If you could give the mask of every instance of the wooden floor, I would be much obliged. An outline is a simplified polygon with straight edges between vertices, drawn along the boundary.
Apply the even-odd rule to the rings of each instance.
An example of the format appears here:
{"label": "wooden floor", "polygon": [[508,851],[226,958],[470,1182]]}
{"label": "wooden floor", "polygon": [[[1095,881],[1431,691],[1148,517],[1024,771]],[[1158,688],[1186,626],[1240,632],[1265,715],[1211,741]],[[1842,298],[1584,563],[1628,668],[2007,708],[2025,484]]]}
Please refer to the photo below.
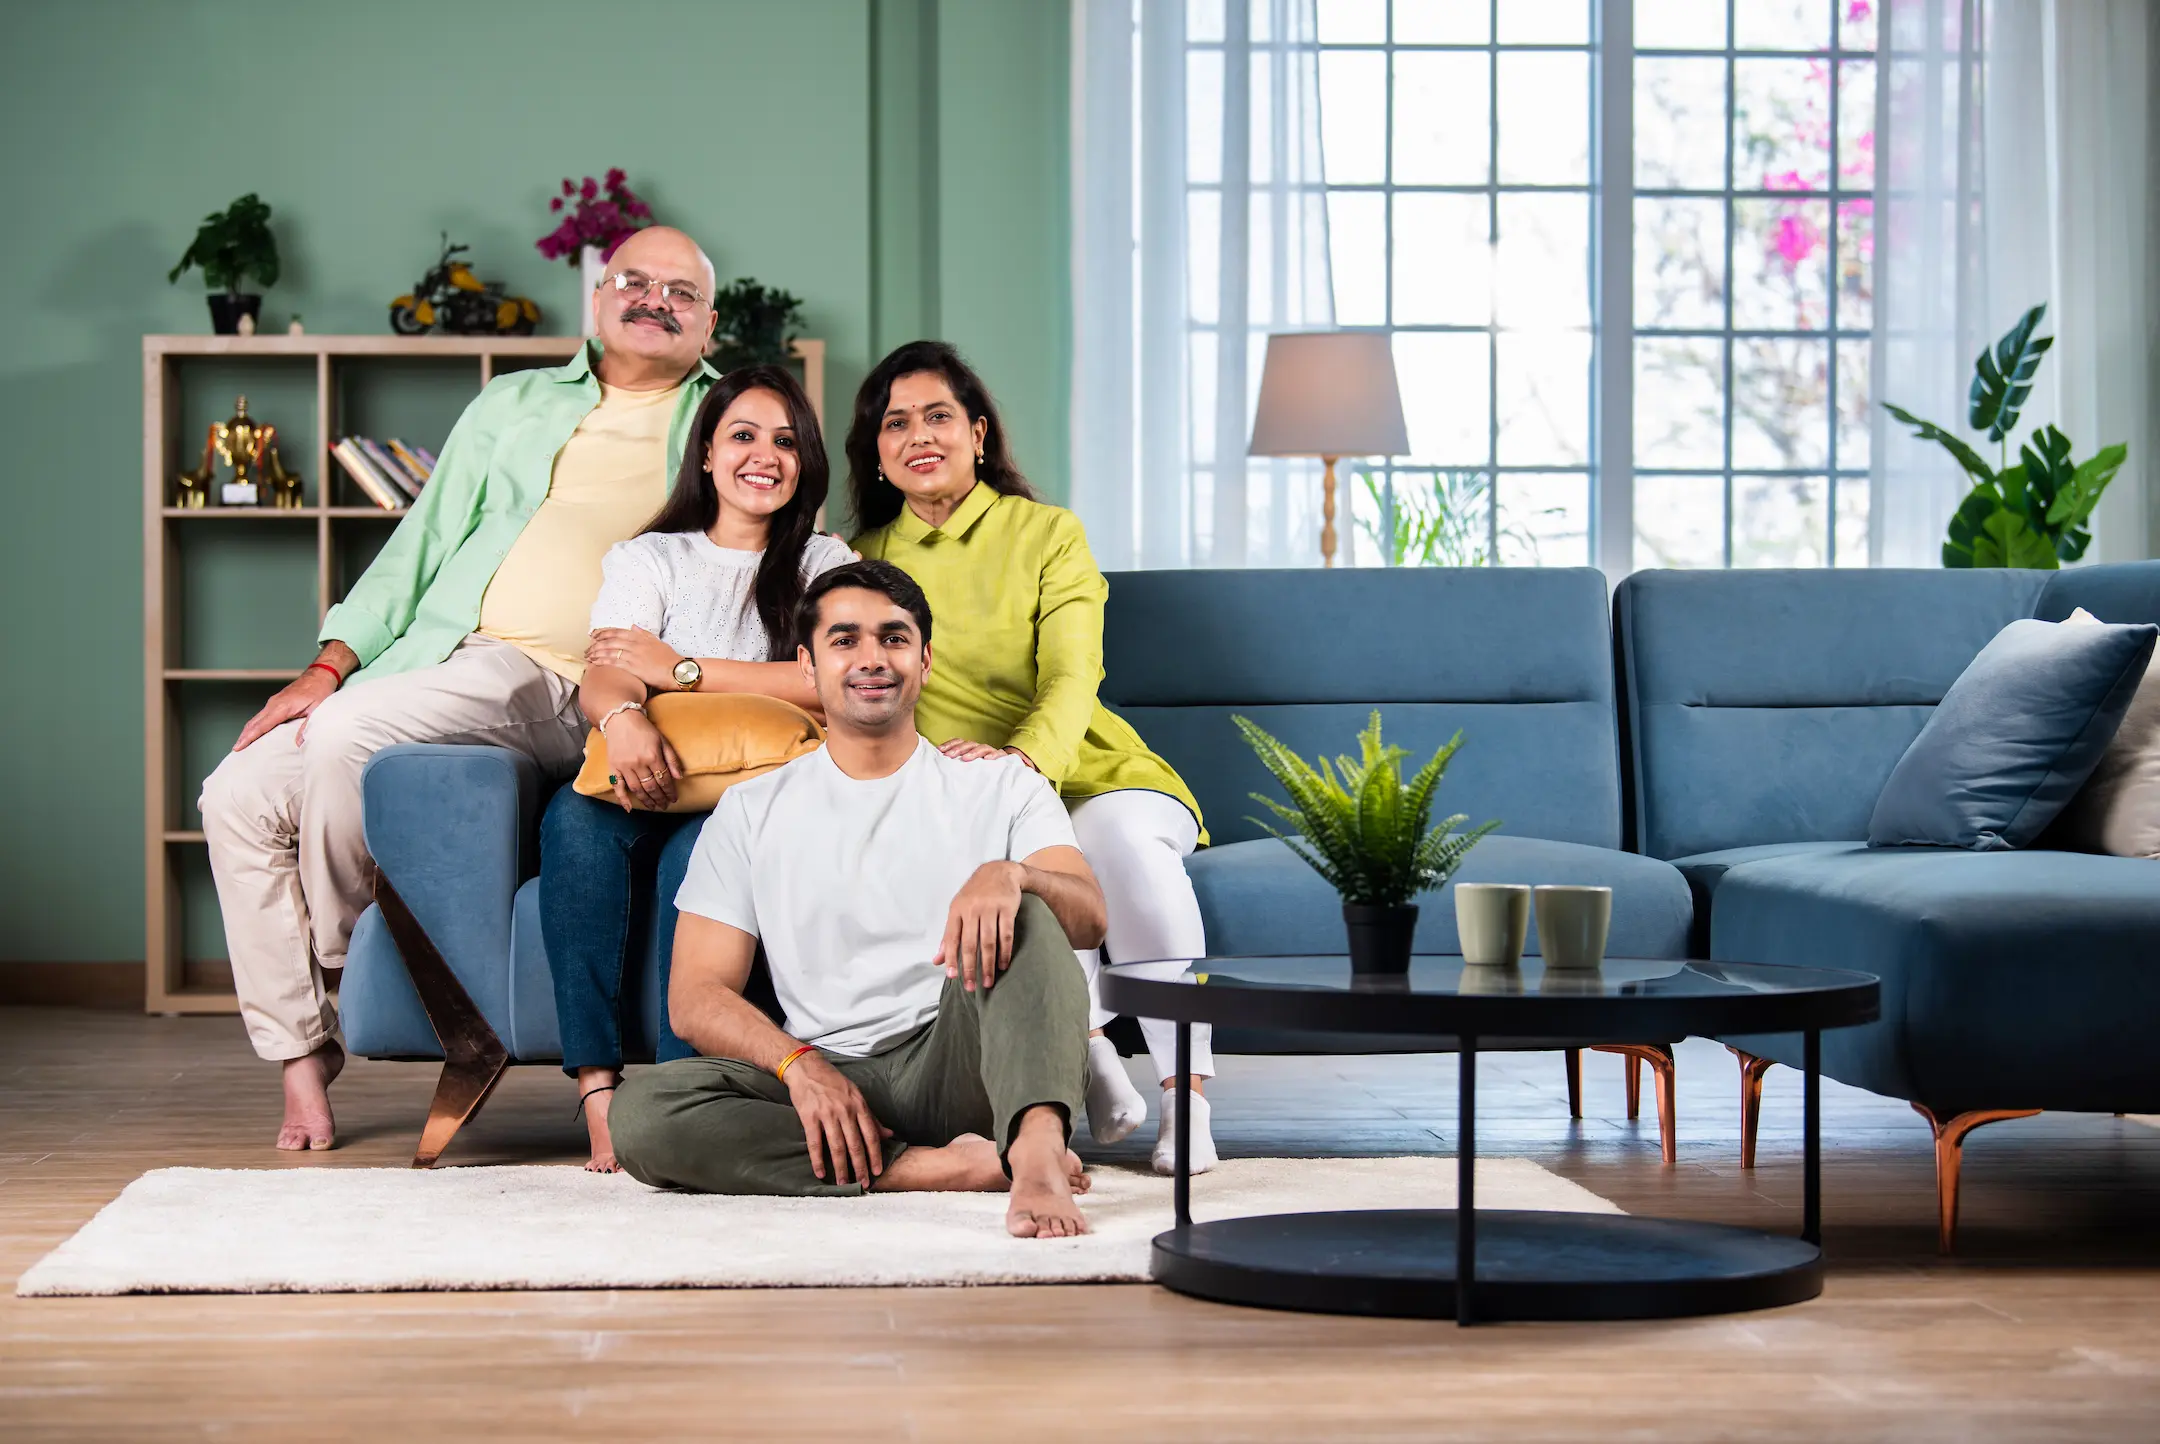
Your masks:
{"label": "wooden floor", "polygon": [[[0,1438],[514,1439],[548,1437],[791,1439],[1258,1439],[1937,1440],[2160,1439],[2160,1130],[2108,1117],[2046,1117],[1983,1129],[1969,1146],[1963,1258],[1935,1258],[1929,1138],[1906,1106],[1833,1086],[1826,1090],[1826,1231],[1833,1272],[1824,1298],[1779,1311],[1670,1324],[1486,1327],[1280,1314],[1210,1305],[1149,1287],[0,1299]],[[240,1167],[402,1165],[433,1080],[415,1065],[355,1064],[336,1090],[344,1147],[298,1163],[273,1151],[275,1075],[248,1053],[237,1021],[4,1008],[0,1023],[0,1277],[11,1280],[145,1169],[176,1164]],[[1480,1077],[1480,1151],[1535,1159],[1633,1211],[1797,1228],[1798,1076],[1776,1069],[1769,1079],[1761,1168],[1738,1170],[1734,1065],[1720,1047],[1692,1042],[1681,1049],[1680,1166],[1660,1166],[1653,1123],[1624,1120],[1617,1058],[1589,1059],[1586,1121],[1567,1121],[1560,1063],[1552,1054],[1488,1058]],[[1215,1089],[1218,1138],[1231,1153],[1450,1152],[1454,1112],[1453,1059],[1227,1059]],[[566,1162],[578,1156],[567,1081],[552,1069],[516,1069],[448,1162]]]}

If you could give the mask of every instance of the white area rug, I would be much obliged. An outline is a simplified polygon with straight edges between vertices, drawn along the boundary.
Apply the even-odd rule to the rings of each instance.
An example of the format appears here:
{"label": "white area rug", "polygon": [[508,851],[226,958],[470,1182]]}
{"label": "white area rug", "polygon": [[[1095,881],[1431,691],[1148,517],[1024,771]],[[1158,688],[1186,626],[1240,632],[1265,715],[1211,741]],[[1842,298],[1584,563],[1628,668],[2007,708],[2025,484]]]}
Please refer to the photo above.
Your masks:
{"label": "white area rug", "polygon": [[[952,1285],[1147,1281],[1150,1239],[1171,1224],[1171,1181],[1135,1169],[1099,1167],[1085,1205],[1094,1233],[1071,1240],[1018,1240],[1005,1235],[1001,1194],[906,1194],[840,1200],[693,1196],[652,1190],[623,1175],[593,1175],[568,1165],[435,1170],[315,1168],[264,1170],[161,1169],[145,1175],[17,1281],[18,1296],[134,1293]],[[1451,1207],[1455,1198],[1455,1160],[1444,1157],[1231,1160],[1194,1180],[1194,1215],[1199,1220],[1311,1210]],[[1479,1207],[1617,1213],[1613,1204],[1525,1159],[1492,1159],[1476,1165]]]}

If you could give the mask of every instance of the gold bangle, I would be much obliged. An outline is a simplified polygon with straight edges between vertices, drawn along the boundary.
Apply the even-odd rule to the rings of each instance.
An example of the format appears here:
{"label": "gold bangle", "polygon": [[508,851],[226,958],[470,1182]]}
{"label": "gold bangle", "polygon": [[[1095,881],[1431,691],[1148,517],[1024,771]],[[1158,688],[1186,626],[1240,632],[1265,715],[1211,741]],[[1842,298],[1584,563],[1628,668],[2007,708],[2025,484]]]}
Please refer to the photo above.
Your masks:
{"label": "gold bangle", "polygon": [[805,1044],[800,1046],[785,1057],[775,1069],[775,1075],[776,1081],[784,1081],[784,1075],[793,1062],[806,1054],[817,1051],[814,1045]]}

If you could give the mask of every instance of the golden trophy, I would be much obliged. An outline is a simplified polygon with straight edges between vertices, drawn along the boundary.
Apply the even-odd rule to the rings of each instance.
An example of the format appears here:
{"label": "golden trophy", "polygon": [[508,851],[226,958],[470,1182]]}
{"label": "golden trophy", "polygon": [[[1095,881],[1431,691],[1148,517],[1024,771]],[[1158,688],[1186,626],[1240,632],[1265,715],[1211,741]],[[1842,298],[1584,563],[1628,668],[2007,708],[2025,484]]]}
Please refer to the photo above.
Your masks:
{"label": "golden trophy", "polygon": [[213,460],[213,438],[207,435],[197,469],[177,472],[171,505],[180,509],[201,509],[207,506],[211,488],[216,478],[216,470]]}
{"label": "golden trophy", "polygon": [[[276,446],[267,441],[267,458],[263,467],[263,478],[269,494],[269,504],[276,509],[287,510],[302,509],[305,505],[300,474],[285,469]],[[275,427],[266,428],[270,438],[274,438]]]}
{"label": "golden trophy", "polygon": [[248,416],[246,397],[238,396],[234,416],[227,421],[213,424],[210,430],[211,440],[220,460],[232,470],[232,477],[219,488],[221,505],[251,506],[259,504],[261,491],[258,480],[262,460],[274,431]]}

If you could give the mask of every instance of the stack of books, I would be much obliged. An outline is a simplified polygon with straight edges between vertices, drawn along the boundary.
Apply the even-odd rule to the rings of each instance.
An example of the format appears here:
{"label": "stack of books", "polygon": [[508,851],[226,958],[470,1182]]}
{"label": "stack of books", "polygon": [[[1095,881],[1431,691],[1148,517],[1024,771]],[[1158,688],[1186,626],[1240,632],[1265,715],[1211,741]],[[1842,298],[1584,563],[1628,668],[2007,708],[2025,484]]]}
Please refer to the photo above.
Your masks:
{"label": "stack of books", "polygon": [[380,443],[368,437],[350,436],[338,441],[331,454],[367,497],[384,510],[401,511],[416,500],[432,472],[436,457],[424,447],[410,447],[396,438]]}

